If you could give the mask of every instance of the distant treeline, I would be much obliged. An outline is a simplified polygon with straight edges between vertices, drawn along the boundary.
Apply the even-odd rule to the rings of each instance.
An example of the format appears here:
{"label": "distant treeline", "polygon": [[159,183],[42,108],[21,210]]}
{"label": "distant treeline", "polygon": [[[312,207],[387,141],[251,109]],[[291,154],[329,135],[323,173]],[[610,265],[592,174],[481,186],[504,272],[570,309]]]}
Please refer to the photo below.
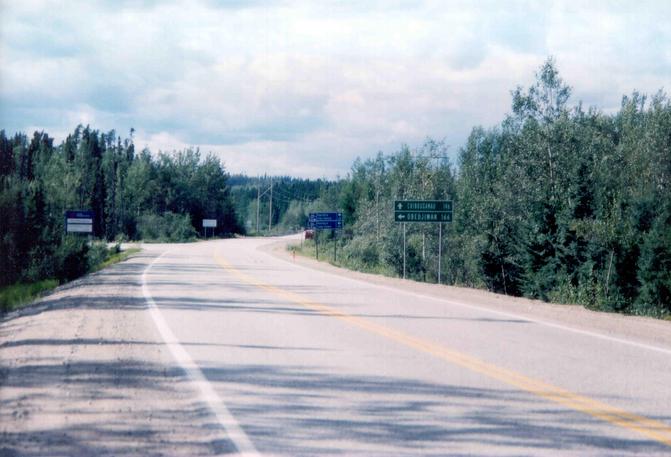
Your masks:
{"label": "distant treeline", "polygon": [[170,241],[188,240],[197,237],[203,218],[218,218],[216,236],[241,232],[234,210],[227,182],[228,176],[219,160],[210,155],[203,159],[197,150],[187,150],[170,154],[161,153],[154,158],[147,149],[137,154],[131,137],[123,140],[113,131],[106,133],[80,126],[58,146],[45,132],[35,132],[31,139],[21,132],[9,138],[3,129],[0,134],[0,285],[51,278],[68,279],[84,272],[90,252],[85,235],[65,235],[64,211],[70,209],[94,210],[93,236],[105,240],[150,239]]}
{"label": "distant treeline", "polygon": [[[623,98],[620,110],[615,115],[567,105],[571,90],[562,81],[551,58],[539,69],[536,82],[526,90],[519,88],[512,93],[512,112],[495,129],[474,128],[465,146],[460,150],[457,170],[445,158],[446,148],[442,143],[429,141],[415,152],[405,147],[393,154],[355,163],[350,176],[340,183],[338,194],[322,198],[323,207],[345,211],[346,229],[340,238],[343,264],[354,268],[400,275],[403,269],[401,224],[393,222],[394,199],[453,199],[455,221],[444,228],[442,276],[447,283],[488,289],[496,292],[564,303],[577,303],[595,309],[653,315],[671,314],[671,102],[662,91],[649,99],[637,93]],[[416,223],[408,224],[406,266],[409,277],[433,282],[437,280],[437,225]]]}
{"label": "distant treeline", "polygon": [[[302,179],[285,176],[277,176],[249,177],[242,175],[232,175],[229,180],[231,195],[241,227],[248,234],[288,233],[298,231],[305,227],[308,215],[311,211],[318,211],[323,208],[322,202],[327,194],[338,189],[339,185],[336,181]],[[272,198],[272,209],[270,203]]]}

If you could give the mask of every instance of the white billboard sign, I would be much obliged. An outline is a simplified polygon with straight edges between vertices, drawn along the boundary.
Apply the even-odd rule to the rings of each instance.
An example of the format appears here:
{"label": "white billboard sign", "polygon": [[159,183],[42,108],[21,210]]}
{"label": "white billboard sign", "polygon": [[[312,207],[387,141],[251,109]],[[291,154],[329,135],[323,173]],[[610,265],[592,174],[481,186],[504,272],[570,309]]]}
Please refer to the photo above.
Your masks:
{"label": "white billboard sign", "polygon": [[66,232],[71,233],[93,233],[93,224],[94,212],[89,210],[67,210],[65,213],[65,220]]}

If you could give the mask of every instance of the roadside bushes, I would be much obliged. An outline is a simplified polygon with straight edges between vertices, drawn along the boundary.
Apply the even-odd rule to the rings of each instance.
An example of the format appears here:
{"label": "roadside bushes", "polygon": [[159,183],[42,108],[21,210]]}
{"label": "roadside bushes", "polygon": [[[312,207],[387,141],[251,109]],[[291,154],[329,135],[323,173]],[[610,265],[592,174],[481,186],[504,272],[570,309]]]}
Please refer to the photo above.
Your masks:
{"label": "roadside bushes", "polygon": [[54,261],[56,268],[56,278],[61,282],[72,280],[83,275],[87,272],[89,263],[87,256],[89,251],[89,247],[84,239],[72,237],[66,237],[64,241],[58,248],[54,256]]}
{"label": "roadside bushes", "polygon": [[[66,236],[56,241],[53,245],[40,244],[34,247],[28,254],[27,267],[21,270],[18,276],[13,280],[23,283],[30,283],[37,282],[43,279],[55,279],[61,283],[78,277],[88,272],[91,261],[89,257],[89,247],[85,238],[74,236]],[[103,244],[102,249],[106,249]]]}
{"label": "roadside bushes", "polygon": [[191,241],[196,238],[197,234],[187,214],[176,214],[171,212],[167,212],[162,215],[152,214],[146,214],[140,217],[138,223],[138,233],[140,238],[146,240],[169,242]]}
{"label": "roadside bushes", "polygon": [[17,284],[0,288],[0,313],[7,312],[20,305],[31,301],[37,296],[45,291],[55,288],[59,283],[53,279],[49,279],[27,284]]}
{"label": "roadside bushes", "polygon": [[344,246],[343,251],[343,255],[347,260],[351,267],[357,270],[368,271],[374,270],[378,267],[380,259],[380,255],[378,247],[375,243],[369,242],[369,240],[354,239]]}
{"label": "roadside bushes", "polygon": [[108,248],[106,243],[102,242],[94,242],[88,245],[87,262],[87,272],[96,271],[100,265],[107,261],[111,256],[120,252],[120,248],[118,244],[111,248]]}
{"label": "roadside bushes", "polygon": [[9,311],[33,300],[44,292],[54,288],[58,285],[75,279],[91,272],[96,271],[112,263],[123,260],[139,249],[131,249],[122,253],[118,244],[112,248],[108,248],[106,242],[89,242],[84,236],[64,236],[54,252],[47,252],[43,249],[34,249],[31,253],[31,259],[29,267],[24,271],[17,282],[0,288],[0,314]]}

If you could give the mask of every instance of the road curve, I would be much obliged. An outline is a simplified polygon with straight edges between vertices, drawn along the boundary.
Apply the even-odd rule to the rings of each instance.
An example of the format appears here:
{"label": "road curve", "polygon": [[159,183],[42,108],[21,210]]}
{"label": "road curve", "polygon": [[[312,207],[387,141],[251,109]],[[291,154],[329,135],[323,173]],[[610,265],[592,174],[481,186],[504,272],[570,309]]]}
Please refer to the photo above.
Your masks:
{"label": "road curve", "polygon": [[669,455],[671,451],[671,347],[668,322],[606,315],[575,321],[575,308],[528,307],[529,302],[482,293],[415,285],[410,282],[323,271],[292,260],[287,254],[268,254],[269,239],[238,239],[175,245],[149,245],[134,259],[68,285],[28,310],[10,315],[0,323],[0,455],[219,455]]}

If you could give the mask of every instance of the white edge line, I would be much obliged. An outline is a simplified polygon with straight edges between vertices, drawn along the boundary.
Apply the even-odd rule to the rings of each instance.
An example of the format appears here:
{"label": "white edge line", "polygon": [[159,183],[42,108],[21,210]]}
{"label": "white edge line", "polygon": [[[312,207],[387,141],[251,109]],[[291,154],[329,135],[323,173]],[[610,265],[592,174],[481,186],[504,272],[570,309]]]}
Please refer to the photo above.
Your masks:
{"label": "white edge line", "polygon": [[174,358],[186,373],[198,391],[203,402],[207,404],[226,433],[228,439],[234,443],[241,456],[261,456],[233,416],[200,369],[180,343],[166,322],[149,291],[146,278],[147,274],[154,264],[169,252],[166,251],[152,261],[145,269],[142,275],[142,289],[143,295],[149,307],[149,311],[155,325]]}
{"label": "white edge line", "polygon": [[[605,335],[598,333],[562,325],[518,314],[495,310],[480,306],[467,304],[433,296],[384,285],[368,282],[362,279],[352,278],[326,271],[314,269],[271,254],[260,249],[260,252],[302,269],[334,276],[356,283],[379,288],[396,293],[401,293],[431,300],[436,302],[448,304],[464,308],[477,310],[493,314],[527,321],[541,325],[588,336],[614,342],[671,355],[671,350],[656,346]],[[360,273],[353,270],[347,270],[357,273]]]}

